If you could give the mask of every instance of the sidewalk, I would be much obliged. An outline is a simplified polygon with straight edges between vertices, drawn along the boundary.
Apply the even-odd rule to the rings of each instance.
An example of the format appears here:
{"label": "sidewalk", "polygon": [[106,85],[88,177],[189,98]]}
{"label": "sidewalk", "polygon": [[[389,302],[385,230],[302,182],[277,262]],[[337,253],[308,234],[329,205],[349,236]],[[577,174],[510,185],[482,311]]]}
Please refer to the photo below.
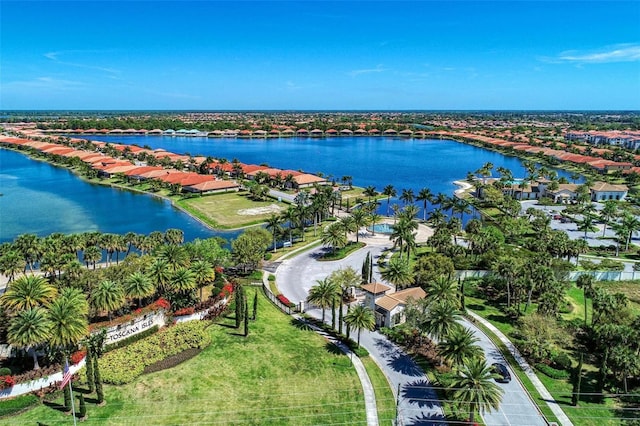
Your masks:
{"label": "sidewalk", "polygon": [[516,360],[527,376],[532,382],[536,389],[547,403],[549,407],[557,418],[560,424],[564,426],[573,426],[573,424],[533,371],[533,369],[526,361],[515,347],[503,333],[485,319],[470,311],[467,311],[473,318],[487,328],[499,338],[502,343],[504,343]]}

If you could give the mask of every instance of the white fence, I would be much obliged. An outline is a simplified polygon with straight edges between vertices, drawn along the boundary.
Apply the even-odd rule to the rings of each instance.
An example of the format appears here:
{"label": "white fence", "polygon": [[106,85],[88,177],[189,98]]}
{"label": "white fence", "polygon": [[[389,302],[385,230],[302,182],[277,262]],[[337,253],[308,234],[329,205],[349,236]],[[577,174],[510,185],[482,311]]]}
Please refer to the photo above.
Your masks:
{"label": "white fence", "polygon": [[[62,381],[63,373],[60,371],[49,376],[23,383],[16,384],[10,388],[0,390],[0,399],[5,399],[21,395],[40,390],[41,389],[46,388],[58,382]],[[82,360],[77,364],[69,366],[71,372],[75,374],[79,370],[85,365],[85,359]]]}
{"label": "white fence", "polygon": [[[596,281],[617,281],[640,280],[640,272],[632,271],[571,271],[568,275],[568,281],[576,281],[580,275],[592,275]],[[492,274],[492,271],[486,270],[458,270],[456,273],[456,278],[466,279],[467,278],[480,278]]]}

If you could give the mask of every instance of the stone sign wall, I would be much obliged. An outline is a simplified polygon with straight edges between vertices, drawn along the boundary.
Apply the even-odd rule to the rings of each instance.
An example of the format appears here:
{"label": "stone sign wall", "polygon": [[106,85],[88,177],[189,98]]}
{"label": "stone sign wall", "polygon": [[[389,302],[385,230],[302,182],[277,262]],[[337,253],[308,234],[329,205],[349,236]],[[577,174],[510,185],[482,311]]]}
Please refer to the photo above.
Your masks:
{"label": "stone sign wall", "polygon": [[160,311],[148,314],[134,319],[129,322],[108,328],[106,336],[105,344],[111,344],[144,331],[156,325],[161,328],[165,325],[165,316],[163,311]]}

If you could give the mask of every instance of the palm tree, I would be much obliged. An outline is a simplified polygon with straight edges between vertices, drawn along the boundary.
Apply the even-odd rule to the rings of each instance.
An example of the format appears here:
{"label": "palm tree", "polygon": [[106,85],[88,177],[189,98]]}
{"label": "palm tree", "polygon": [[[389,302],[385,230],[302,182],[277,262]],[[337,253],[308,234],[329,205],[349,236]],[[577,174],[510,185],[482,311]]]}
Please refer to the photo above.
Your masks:
{"label": "palm tree", "polygon": [[171,277],[171,270],[167,261],[159,258],[155,258],[153,262],[148,266],[146,272],[147,276],[151,279],[155,286],[160,288],[166,290],[170,281]]}
{"label": "palm tree", "polygon": [[355,219],[351,216],[345,216],[341,218],[340,218],[338,222],[339,226],[343,231],[345,235],[345,240],[348,240],[348,234],[352,232],[356,232],[357,234],[358,228]]}
{"label": "palm tree", "polygon": [[37,355],[35,348],[44,343],[50,338],[51,332],[51,324],[47,316],[46,310],[41,307],[33,307],[19,312],[16,316],[11,319],[7,333],[7,341],[12,345],[18,347],[23,348],[32,354],[35,370],[40,368],[38,362]]}
{"label": "palm tree", "polygon": [[200,290],[200,298],[202,301],[202,291],[204,287],[215,280],[215,270],[208,261],[200,260],[195,262],[191,265],[191,269],[194,273],[195,279],[197,285]]}
{"label": "palm tree", "polygon": [[352,211],[351,216],[353,218],[354,224],[356,228],[356,243],[359,242],[359,229],[368,225],[370,220],[370,217],[366,210],[361,208],[357,208]]}
{"label": "palm tree", "polygon": [[400,196],[400,200],[405,204],[410,204],[414,202],[415,198],[415,197],[414,193],[412,189],[403,189],[401,194]]}
{"label": "palm tree", "polygon": [[278,234],[282,232],[281,223],[281,217],[273,213],[267,220],[266,228],[270,230],[272,234],[273,238],[273,252],[276,253],[277,239]]}
{"label": "palm tree", "polygon": [[18,251],[14,250],[9,250],[0,256],[0,273],[4,275],[8,278],[8,282],[12,282],[16,274],[26,269],[26,263],[22,255]]}
{"label": "palm tree", "polygon": [[60,296],[51,303],[48,310],[48,317],[51,324],[51,335],[49,341],[50,345],[63,349],[71,348],[77,346],[78,342],[88,334],[88,304],[84,295],[79,289],[73,288],[67,288],[62,291]]}
{"label": "palm tree", "polygon": [[405,260],[400,257],[393,257],[388,263],[386,268],[381,273],[382,278],[386,281],[392,284],[397,288],[402,288],[411,284],[414,278],[408,260]]}
{"label": "palm tree", "polygon": [[98,246],[93,245],[87,247],[83,252],[83,259],[85,263],[87,268],[89,268],[89,264],[93,264],[93,270],[96,266],[96,263],[100,261],[102,257],[102,251]]}
{"label": "palm tree", "polygon": [[48,305],[53,298],[57,295],[57,289],[53,286],[43,277],[34,275],[26,275],[20,277],[12,282],[7,290],[0,298],[0,303],[5,307],[14,311],[20,311],[37,307],[37,306]]}
{"label": "palm tree", "polygon": [[189,269],[184,267],[181,267],[173,273],[170,283],[171,287],[174,291],[181,292],[187,292],[196,288],[197,283],[196,282],[195,274]]}
{"label": "palm tree", "polygon": [[324,246],[330,247],[331,251],[334,252],[339,249],[347,245],[347,239],[340,224],[341,223],[332,223],[324,228],[321,237],[321,241]]}
{"label": "palm tree", "polygon": [[586,240],[588,232],[594,232],[599,229],[595,226],[595,217],[591,214],[584,213],[581,220],[577,221],[577,229],[580,231],[584,231],[584,237]]}
{"label": "palm tree", "polygon": [[375,225],[380,222],[380,221],[382,218],[382,216],[374,212],[372,212],[369,217],[369,223],[371,224],[371,228],[373,236],[375,236]]}
{"label": "palm tree", "polygon": [[608,200],[604,202],[604,206],[600,212],[600,218],[603,220],[604,224],[603,232],[602,236],[604,237],[606,232],[607,226],[611,221],[613,219],[617,217],[617,212],[618,206],[616,200]]}
{"label": "palm tree", "polygon": [[454,390],[454,399],[464,407],[468,406],[470,417],[470,423],[474,422],[475,414],[477,410],[483,412],[498,408],[504,392],[493,380],[494,376],[491,369],[483,358],[471,358],[458,371],[458,377],[451,386]]}
{"label": "palm tree", "polygon": [[426,298],[430,304],[441,302],[449,303],[454,307],[458,305],[459,298],[458,297],[458,284],[448,276],[441,276],[428,283],[425,290],[427,294]]}
{"label": "palm tree", "polygon": [[350,310],[348,314],[345,316],[344,321],[350,328],[357,330],[357,343],[360,347],[360,340],[361,330],[365,330],[372,331],[375,327],[375,319],[374,312],[370,308],[360,304],[358,304]]}
{"label": "palm tree", "polygon": [[585,327],[587,324],[587,307],[588,297],[592,297],[591,296],[593,290],[594,276],[587,274],[581,274],[576,281],[576,287],[583,289],[584,305],[584,317]]}
{"label": "palm tree", "polygon": [[455,197],[454,203],[452,207],[452,213],[460,213],[460,220],[462,223],[463,219],[463,216],[466,212],[467,214],[471,213],[470,203],[467,200],[460,198]]}
{"label": "palm tree", "polygon": [[175,272],[178,269],[182,267],[187,267],[189,264],[189,260],[187,252],[183,246],[175,245],[163,245],[158,251],[157,258],[166,261],[170,269]]}
{"label": "palm tree", "polygon": [[300,219],[298,211],[295,206],[290,206],[281,214],[280,218],[282,222],[286,222],[288,224],[289,242],[292,243],[292,231],[296,226]]}
{"label": "palm tree", "polygon": [[338,290],[339,288],[333,281],[328,278],[325,278],[321,280],[316,280],[316,285],[312,286],[306,299],[308,303],[311,303],[316,305],[322,309],[322,322],[325,323],[325,310],[330,307],[334,306],[337,297],[342,297]]}
{"label": "palm tree", "polygon": [[99,312],[106,312],[110,320],[111,318],[111,312],[123,306],[125,302],[125,295],[122,286],[117,282],[109,280],[103,280],[95,287],[91,293],[89,301],[90,305]]}
{"label": "palm tree", "polygon": [[137,306],[141,308],[141,302],[142,298],[147,297],[155,293],[155,286],[149,277],[142,272],[136,271],[127,278],[124,283],[124,289],[126,297],[130,298],[134,298],[138,300]]}
{"label": "palm tree", "polygon": [[461,313],[452,304],[444,302],[439,302],[434,304],[431,304],[422,321],[421,326],[421,330],[431,336],[438,341],[445,339],[456,329],[460,327],[459,322],[461,318]]}
{"label": "palm tree", "polygon": [[480,340],[474,334],[472,330],[461,327],[455,329],[442,341],[438,343],[437,348],[439,355],[447,361],[455,366],[459,367],[472,358],[481,358],[483,355],[483,351],[476,343]]}
{"label": "palm tree", "polygon": [[41,241],[35,234],[22,234],[15,239],[14,244],[16,248],[23,256],[27,266],[29,267],[30,271],[33,271],[34,264],[39,258],[42,252],[42,248]]}
{"label": "palm tree", "polygon": [[423,222],[426,222],[427,204],[427,203],[431,201],[433,197],[433,195],[430,189],[426,187],[420,190],[416,198],[417,201],[422,201],[423,203]]}
{"label": "palm tree", "polygon": [[367,186],[363,191],[363,195],[367,196],[368,198],[368,203],[371,204],[371,198],[375,197],[378,194],[374,186]]}
{"label": "palm tree", "polygon": [[382,192],[383,195],[387,196],[387,209],[386,216],[389,216],[389,212],[390,200],[391,197],[396,197],[397,193],[393,185],[389,185],[385,186]]}

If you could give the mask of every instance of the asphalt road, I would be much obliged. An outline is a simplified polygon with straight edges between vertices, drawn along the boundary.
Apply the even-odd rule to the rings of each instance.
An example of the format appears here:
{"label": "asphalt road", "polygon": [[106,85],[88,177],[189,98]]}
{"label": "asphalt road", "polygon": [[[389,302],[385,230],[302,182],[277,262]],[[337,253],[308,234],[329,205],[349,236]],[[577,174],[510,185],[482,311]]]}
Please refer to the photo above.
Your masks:
{"label": "asphalt road", "polygon": [[[362,331],[361,336],[361,343],[370,353],[383,370],[394,390],[401,388],[398,409],[400,425],[430,425],[441,424],[443,417],[442,408],[424,372],[401,349],[379,333]],[[370,251],[375,261],[385,247],[390,247],[391,243],[386,237],[379,236],[367,240],[368,246],[339,261],[329,262],[321,262],[316,260],[322,251],[321,247],[286,260],[277,268],[276,279],[279,290],[295,303],[306,299],[309,289],[336,269],[350,266],[359,271],[367,253]],[[496,425],[540,426],[547,425],[515,375],[511,371],[512,381],[506,384],[497,384],[506,391],[499,410],[484,415],[485,424],[489,426]],[[470,323],[463,324],[474,331],[489,363],[498,362],[506,363],[496,346],[481,332]],[[317,318],[321,318],[321,311],[318,309],[307,312]],[[377,268],[374,268],[374,279],[380,280]],[[331,318],[328,311],[327,319]]]}

